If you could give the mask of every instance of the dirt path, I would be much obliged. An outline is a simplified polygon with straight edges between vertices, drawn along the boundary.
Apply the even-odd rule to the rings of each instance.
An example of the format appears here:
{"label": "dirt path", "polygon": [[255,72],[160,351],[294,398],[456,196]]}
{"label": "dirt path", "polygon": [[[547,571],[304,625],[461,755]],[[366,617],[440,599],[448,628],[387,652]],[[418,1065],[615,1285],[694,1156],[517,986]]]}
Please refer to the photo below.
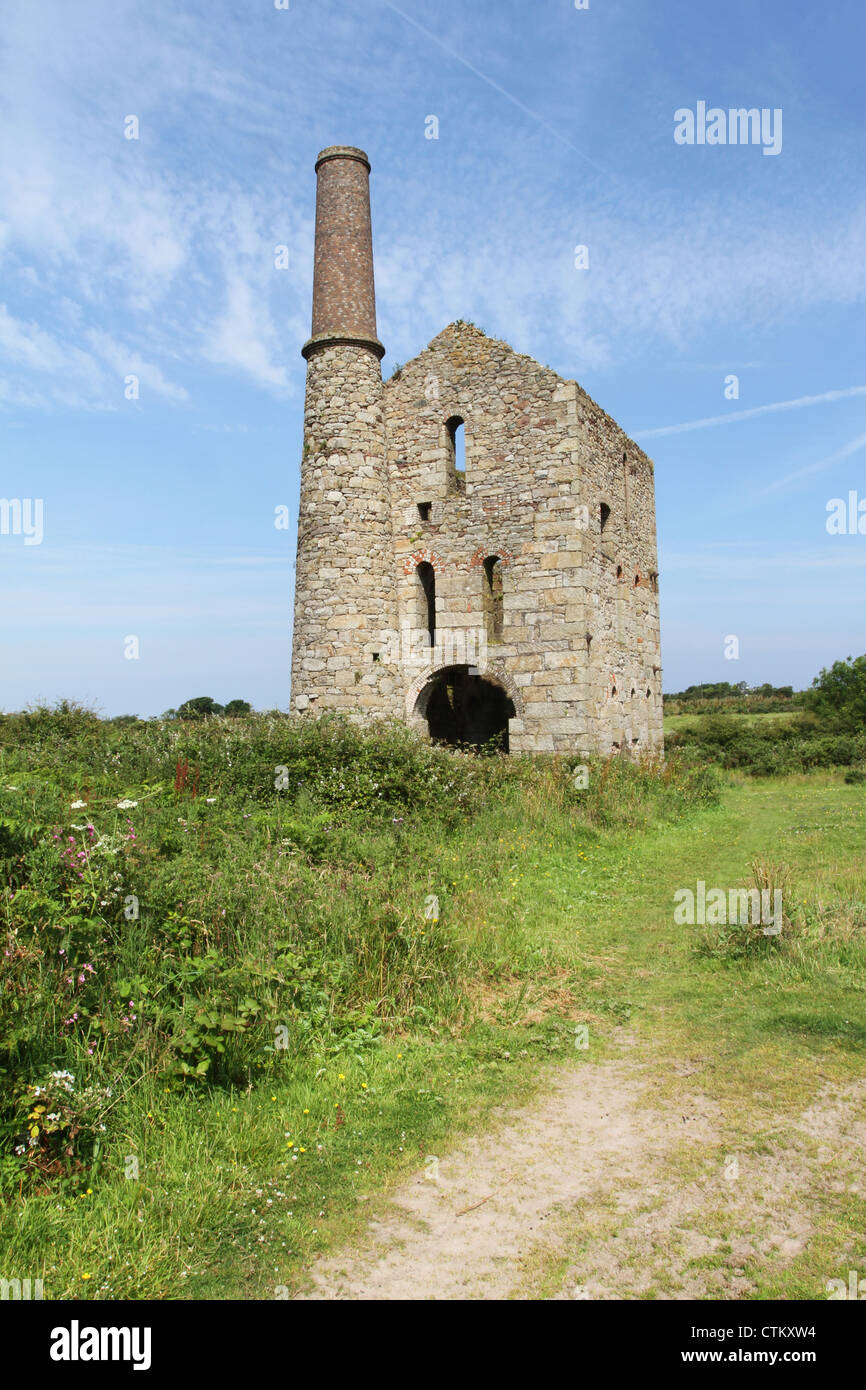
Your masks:
{"label": "dirt path", "polygon": [[[627,1299],[636,1297],[738,1299],[755,1291],[754,1268],[777,1268],[801,1256],[820,1222],[820,1204],[829,1192],[863,1194],[863,1157],[866,1152],[866,1081],[845,1087],[829,1086],[800,1117],[777,1117],[771,1141],[744,1156],[729,1150],[722,1135],[731,1131],[717,1105],[699,1091],[699,1066],[678,1061],[661,1070],[625,1047],[619,1059],[556,1070],[549,1088],[525,1108],[502,1115],[493,1130],[465,1149],[433,1160],[382,1205],[359,1248],[320,1260],[310,1269],[311,1286],[300,1298],[355,1300],[553,1298]],[[813,1297],[826,1297],[820,1275],[813,1275]]]}

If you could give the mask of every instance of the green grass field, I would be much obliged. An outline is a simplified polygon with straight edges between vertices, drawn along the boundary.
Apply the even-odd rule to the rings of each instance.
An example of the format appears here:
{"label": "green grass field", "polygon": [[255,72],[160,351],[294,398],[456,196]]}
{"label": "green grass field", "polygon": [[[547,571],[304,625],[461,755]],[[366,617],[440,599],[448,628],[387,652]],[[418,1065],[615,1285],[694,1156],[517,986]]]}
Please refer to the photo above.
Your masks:
{"label": "green grass field", "polygon": [[[1,1212],[5,1277],[42,1277],[51,1298],[274,1298],[301,1288],[308,1260],[360,1231],[369,1199],[485,1125],[497,1105],[525,1103],[553,1066],[592,1065],[608,1055],[623,1024],[635,1034],[638,1055],[667,1086],[672,1058],[712,1058],[701,1079],[731,1147],[744,1154],[767,1142],[766,1127],[802,1111],[829,1078],[844,1084],[862,1077],[866,1056],[866,872],[863,864],[865,792],[832,772],[765,780],[729,778],[717,803],[704,796],[673,810],[652,779],[623,783],[595,814],[547,775],[531,773],[501,789],[489,805],[444,828],[434,817],[355,828],[353,844],[324,848],[287,841],[286,814],[227,796],[181,809],[168,787],[122,785],[125,796],[136,801],[136,834],[153,848],[170,823],[197,827],[169,862],[184,887],[188,917],[214,923],[224,902],[234,931],[262,944],[303,918],[305,932],[341,937],[332,959],[352,962],[352,982],[292,996],[290,1048],[259,1047],[242,1083],[188,1084],[143,1042],[113,1054],[115,1036],[89,1023],[92,1053],[63,1034],[75,1081],[110,1078],[112,1094],[100,1113],[107,1135],[85,1162],[7,1183]],[[748,885],[756,855],[790,876],[790,930],[743,953],[673,922],[673,893],[698,881]],[[820,1275],[834,1259],[866,1259],[864,1197],[827,1194],[820,1199],[820,1234],[804,1255],[783,1267],[759,1263],[750,1274],[768,1297],[820,1296]],[[121,951],[126,975],[149,947],[140,923],[132,923]],[[305,997],[310,1009],[345,1010],[349,1021],[303,1033]],[[575,1021],[590,1025],[590,1050],[574,1053]],[[156,878],[169,870],[151,851],[138,862]],[[534,1272],[537,1288],[550,1292],[550,1272]],[[26,785],[12,770],[7,756],[3,782]],[[438,898],[438,915],[425,914],[430,895]]]}

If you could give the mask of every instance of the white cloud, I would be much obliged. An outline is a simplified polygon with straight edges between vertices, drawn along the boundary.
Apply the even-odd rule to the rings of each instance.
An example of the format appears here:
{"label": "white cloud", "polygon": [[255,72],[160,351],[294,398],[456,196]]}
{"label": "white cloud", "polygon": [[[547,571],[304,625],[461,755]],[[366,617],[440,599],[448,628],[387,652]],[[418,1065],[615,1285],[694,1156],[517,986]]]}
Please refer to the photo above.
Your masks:
{"label": "white cloud", "polygon": [[113,369],[119,379],[131,373],[136,375],[142,384],[167,399],[180,402],[188,399],[188,392],[183,388],[165,379],[160,369],[155,365],[145,362],[134,352],[116,341],[107,333],[94,329],[87,332],[87,340],[102,359]]}
{"label": "white cloud", "polygon": [[274,363],[272,358],[276,345],[276,335],[267,310],[260,298],[255,297],[249,283],[236,274],[227,285],[227,300],[225,309],[214,325],[205,352],[206,357],[216,364],[238,368],[261,382],[284,390],[288,386],[285,368]]}

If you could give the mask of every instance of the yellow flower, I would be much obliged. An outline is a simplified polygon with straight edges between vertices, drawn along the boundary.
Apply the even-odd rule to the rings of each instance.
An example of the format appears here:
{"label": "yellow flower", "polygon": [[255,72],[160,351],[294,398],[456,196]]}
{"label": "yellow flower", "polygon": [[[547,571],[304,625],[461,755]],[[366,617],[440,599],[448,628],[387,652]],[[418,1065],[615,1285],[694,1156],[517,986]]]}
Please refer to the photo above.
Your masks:
{"label": "yellow flower", "polygon": [[307,1150],[303,1147],[301,1147],[299,1151],[301,1153],[305,1153],[306,1151]]}
{"label": "yellow flower", "polygon": [[342,1074],[338,1074],[338,1079],[341,1080],[345,1079],[345,1078],[344,1074],[340,1073]]}
{"label": "yellow flower", "polygon": [[272,1095],[271,1098],[272,1101],[276,1101],[276,1096]]}
{"label": "yellow flower", "polygon": [[309,1109],[305,1108],[303,1111],[303,1114],[310,1114]]}
{"label": "yellow flower", "polygon": [[368,1087],[367,1088],[367,1083],[361,1083],[361,1088],[366,1090]]}
{"label": "yellow flower", "polygon": [[86,1191],[86,1195],[92,1195],[93,1190],[89,1188]]}
{"label": "yellow flower", "polygon": [[86,1273],[82,1273],[81,1278],[84,1280],[90,1279],[91,1275],[92,1274],[84,1272]]}

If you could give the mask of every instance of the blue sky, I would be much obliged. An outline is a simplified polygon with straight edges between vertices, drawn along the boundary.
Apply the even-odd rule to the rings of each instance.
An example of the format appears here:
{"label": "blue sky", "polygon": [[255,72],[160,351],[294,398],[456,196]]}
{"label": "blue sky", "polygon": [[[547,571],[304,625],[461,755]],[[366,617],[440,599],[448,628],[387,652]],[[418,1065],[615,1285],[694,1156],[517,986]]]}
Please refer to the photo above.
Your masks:
{"label": "blue sky", "polygon": [[[363,0],[291,0],[287,11],[268,0],[5,0],[0,74],[0,496],[44,499],[43,543],[0,534],[0,709],[63,696],[94,702],[106,713],[154,714],[199,693],[283,709],[288,703],[294,532],[274,529],[274,507],[297,504],[304,375],[299,349],[309,332],[316,152],[332,142],[359,145],[370,153],[379,328],[386,375],[459,316],[580,383],[655,459],[665,689],[709,679],[805,685],[824,663],[865,650],[866,535],[828,535],[827,502],[855,490],[866,500],[866,173],[862,1],[732,0],[716,7],[687,0],[594,0],[582,11],[570,0]],[[783,144],[776,157],[753,145],[677,145],[674,112],[698,105],[782,109]],[[726,636],[738,636],[740,660],[724,659]],[[575,245],[589,247],[589,269],[575,269]],[[139,399],[124,399],[126,376],[139,377]],[[138,116],[139,140],[123,138],[127,116]],[[724,398],[727,375],[739,376],[739,399]],[[139,638],[139,659],[124,658],[124,638]],[[288,269],[274,267],[276,245],[289,247]],[[427,116],[438,117],[439,139],[424,138]]]}

